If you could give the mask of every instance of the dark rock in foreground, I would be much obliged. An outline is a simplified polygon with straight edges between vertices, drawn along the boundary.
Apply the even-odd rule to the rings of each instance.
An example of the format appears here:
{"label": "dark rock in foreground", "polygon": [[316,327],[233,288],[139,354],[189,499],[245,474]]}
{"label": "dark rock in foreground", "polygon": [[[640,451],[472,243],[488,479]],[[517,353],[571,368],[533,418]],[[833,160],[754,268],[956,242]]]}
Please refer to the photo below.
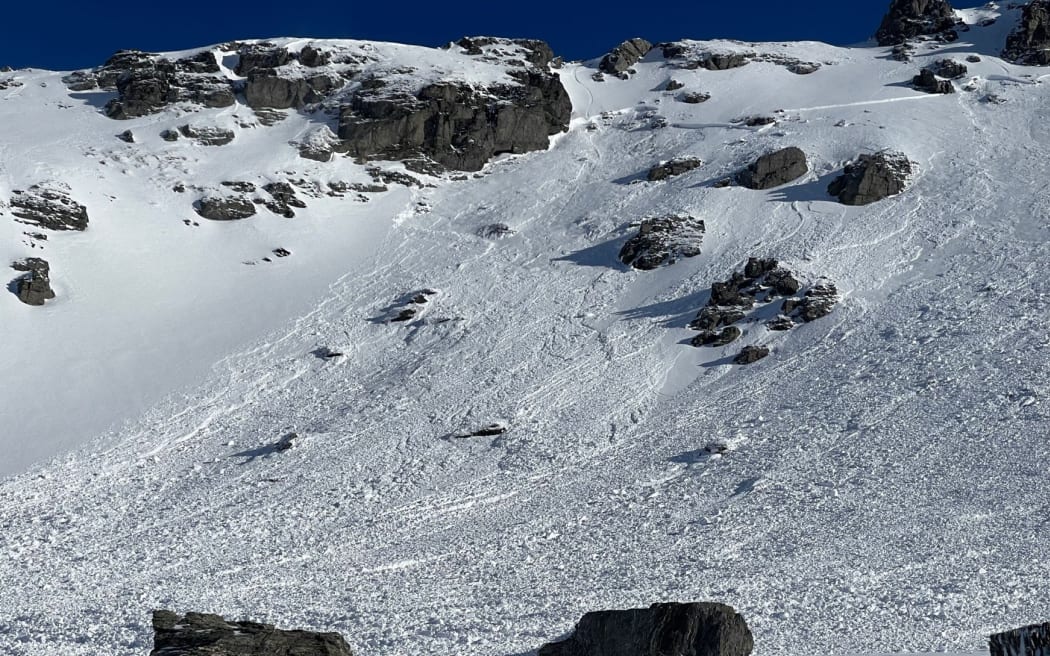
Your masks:
{"label": "dark rock in foreground", "polygon": [[1018,26],[1007,38],[1006,44],[1001,57],[1019,64],[1044,66],[1050,64],[1050,0],[1033,0],[1024,7],[1021,20]]}
{"label": "dark rock in foreground", "polygon": [[10,266],[17,271],[28,272],[16,282],[16,290],[19,300],[28,305],[37,306],[44,305],[45,301],[55,298],[55,294],[50,285],[50,266],[48,262],[40,258],[28,258],[14,263]]}
{"label": "dark rock in foreground", "polygon": [[896,45],[919,36],[932,35],[946,32],[958,23],[953,8],[947,0],[892,0],[888,13],[884,17],[875,35],[880,46]]}
{"label": "dark rock in foreground", "polygon": [[912,82],[913,86],[917,89],[932,94],[950,94],[955,93],[954,85],[948,80],[939,79],[931,69],[923,69],[919,74],[913,77]]}
{"label": "dark rock in foreground", "polygon": [[206,146],[221,146],[232,142],[235,137],[235,133],[231,130],[226,129],[213,126],[199,126],[190,124],[186,124],[179,127],[179,132],[185,137],[194,139],[198,144]]}
{"label": "dark rock in foreground", "polygon": [[563,641],[546,644],[539,649],[538,656],[748,656],[753,648],[753,637],[742,616],[728,605],[716,603],[659,603],[644,609],[598,611],[585,614],[578,623],[572,635]]}
{"label": "dark rock in foreground", "polygon": [[253,216],[256,212],[255,204],[247,197],[236,195],[231,196],[223,195],[209,195],[200,199],[195,205],[195,209],[200,216],[211,220],[224,221],[244,219]]}
{"label": "dark rock in foreground", "polygon": [[170,611],[158,610],[153,613],[154,647],[150,656],[352,656],[352,650],[340,634],[276,629],[273,625],[250,622],[228,622],[219,615],[188,613],[182,617]]}
{"label": "dark rock in foreground", "polygon": [[655,165],[647,172],[647,181],[659,181],[682,174],[697,168],[703,165],[703,161],[696,158],[685,158],[672,160]]}
{"label": "dark rock in foreground", "polygon": [[633,38],[622,43],[604,56],[599,64],[599,68],[602,72],[614,75],[626,72],[647,54],[653,47],[649,41],[641,38]]}
{"label": "dark rock in foreground", "polygon": [[646,219],[640,224],[638,234],[627,241],[621,249],[619,258],[624,264],[640,270],[651,270],[660,266],[669,265],[682,258],[693,257],[700,254],[704,235],[706,228],[703,220],[687,215],[672,215],[670,216]]}
{"label": "dark rock in foreground", "polygon": [[862,154],[853,162],[845,166],[843,174],[832,182],[828,188],[828,193],[838,198],[841,203],[848,205],[866,205],[900,193],[904,190],[908,178],[912,172],[912,164],[904,154],[895,152],[880,152],[873,154]]}
{"label": "dark rock in foreground", "polygon": [[769,347],[750,345],[752,346],[745,346],[737,356],[733,360],[734,364],[743,365],[752,364],[768,356],[770,352]]}
{"label": "dark rock in foreground", "polygon": [[992,635],[989,638],[990,656],[1050,656],[1050,622],[1041,624],[1028,626]]}
{"label": "dark rock in foreground", "polygon": [[762,190],[773,188],[787,183],[797,179],[809,171],[805,153],[797,147],[789,147],[761,156],[738,176],[739,183],[751,189]]}
{"label": "dark rock in foreground", "polygon": [[38,185],[34,185],[26,190],[15,190],[10,201],[12,213],[20,222],[51,230],[60,231],[70,230],[79,231],[85,230],[89,221],[86,207],[71,199],[67,187],[60,183],[45,183]]}
{"label": "dark rock in foreground", "polygon": [[966,65],[955,60],[946,58],[937,61],[933,64],[932,69],[937,76],[949,79],[959,79],[967,75],[968,69]]}

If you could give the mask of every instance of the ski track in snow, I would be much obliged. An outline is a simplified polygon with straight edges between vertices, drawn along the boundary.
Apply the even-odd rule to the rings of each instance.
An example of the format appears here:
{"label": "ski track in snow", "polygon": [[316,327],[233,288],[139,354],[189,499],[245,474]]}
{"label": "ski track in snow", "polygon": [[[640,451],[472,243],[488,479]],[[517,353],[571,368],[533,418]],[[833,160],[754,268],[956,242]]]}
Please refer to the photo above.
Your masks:
{"label": "ski track in snow", "polygon": [[[724,72],[674,70],[675,77],[713,97],[699,106],[676,103],[661,59],[648,58],[630,80],[593,81],[585,65],[567,64],[561,74],[576,107],[573,128],[546,152],[499,159],[476,178],[412,190],[396,187],[366,203],[312,199],[295,224],[262,219],[180,233],[156,220],[165,240],[153,255],[149,229],[122,224],[178,283],[163,287],[173,310],[148,326],[205,335],[215,320],[227,338],[127,343],[160,382],[136,403],[110,400],[111,413],[41,452],[56,456],[0,483],[0,652],[17,656],[140,655],[150,648],[149,611],[164,607],[343,633],[360,654],[522,655],[564,634],[584,611],[672,600],[721,600],[743,612],[756,636],[756,654],[980,652],[990,631],[1045,620],[1050,610],[1050,492],[1045,485],[1050,295],[1042,283],[1050,253],[1044,86],[1006,84],[1023,71],[987,55],[971,70],[1008,103],[983,105],[977,92],[934,98],[889,84],[910,78],[917,65],[887,60],[883,51],[802,44],[763,47],[827,65],[803,78],[766,62]],[[808,280],[829,276],[845,297],[831,316],[780,335],[748,323],[741,342],[722,350],[683,345],[708,288],[754,256],[775,256]],[[75,270],[80,292],[30,316],[8,299],[20,340],[30,340],[42,317],[86,321],[87,312],[136,312],[107,297],[74,251],[77,238],[96,254],[116,232],[93,214],[89,232],[46,246],[58,279]],[[632,221],[681,210],[707,222],[704,254],[653,272],[630,271],[615,260]],[[865,208],[838,206],[823,191],[844,160],[881,148],[902,149],[919,167],[906,193]],[[143,191],[108,171],[92,193],[148,200],[186,177],[207,181],[233,160],[179,159],[146,140],[158,157],[120,165],[158,185]],[[764,193],[709,185],[772,149],[791,144],[806,150],[812,173],[790,185]],[[90,134],[56,140],[63,152],[45,174],[62,178],[114,123],[84,106],[75,123]],[[180,314],[179,294],[218,276],[245,297],[226,294],[197,313]],[[702,169],[661,183],[636,182],[654,162],[681,156],[701,156]],[[296,166],[320,180],[363,175],[349,159],[318,166],[291,159],[272,162],[260,175]],[[425,287],[439,290],[413,323],[383,321],[402,296]],[[724,364],[742,344],[769,343],[773,355],[749,368]],[[240,265],[286,242],[296,254],[278,271]],[[741,131],[734,120],[791,106],[771,129]],[[36,100],[64,97],[56,74],[32,72],[23,89],[47,79]],[[477,237],[478,228],[500,221],[518,232],[497,242]],[[510,428],[502,436],[455,437],[498,420]],[[69,352],[35,349],[54,376]],[[323,361],[310,353],[323,345],[345,353],[340,361]],[[272,129],[284,137],[304,128],[292,117]],[[7,426],[39,427],[4,407]],[[4,188],[31,181],[2,170]],[[300,437],[288,451],[276,446],[291,431]],[[416,50],[404,46],[389,56],[419,59]],[[703,450],[714,441],[730,447],[719,456]],[[142,132],[170,119],[147,117]],[[649,129],[653,111],[668,127]],[[7,364],[26,362],[9,347]]]}

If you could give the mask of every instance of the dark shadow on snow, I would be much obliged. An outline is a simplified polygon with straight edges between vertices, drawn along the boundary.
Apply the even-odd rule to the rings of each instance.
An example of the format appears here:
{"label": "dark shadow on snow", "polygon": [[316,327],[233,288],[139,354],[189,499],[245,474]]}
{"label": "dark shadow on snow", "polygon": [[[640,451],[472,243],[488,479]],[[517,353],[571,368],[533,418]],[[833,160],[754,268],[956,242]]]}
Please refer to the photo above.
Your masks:
{"label": "dark shadow on snow", "polygon": [[839,169],[811,181],[800,184],[789,185],[772,190],[769,195],[772,202],[804,202],[821,201],[836,202],[835,198],[827,193],[827,189],[833,180],[843,174]]}
{"label": "dark shadow on snow", "polygon": [[609,268],[624,271],[630,269],[619,260],[619,253],[625,240],[620,237],[556,258],[552,258],[552,262],[566,261],[581,266]]}
{"label": "dark shadow on snow", "polygon": [[[711,294],[709,289],[695,292],[679,298],[655,303],[637,308],[622,311],[618,314],[627,319],[658,319],[660,324],[669,328],[686,328],[696,315],[708,302]],[[689,344],[689,338],[680,343]]]}

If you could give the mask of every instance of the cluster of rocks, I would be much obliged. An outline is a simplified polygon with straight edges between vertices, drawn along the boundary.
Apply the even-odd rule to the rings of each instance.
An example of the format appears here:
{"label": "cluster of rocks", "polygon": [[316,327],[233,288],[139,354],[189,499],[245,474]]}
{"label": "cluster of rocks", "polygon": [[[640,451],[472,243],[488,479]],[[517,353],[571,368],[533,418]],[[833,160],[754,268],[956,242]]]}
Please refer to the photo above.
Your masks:
{"label": "cluster of rocks", "polygon": [[387,310],[390,315],[389,322],[402,323],[410,321],[418,317],[424,306],[430,303],[431,297],[438,295],[438,291],[430,288],[407,294],[402,297],[402,301]]}
{"label": "cluster of rocks", "polygon": [[623,42],[604,56],[601,60],[598,67],[601,72],[614,75],[626,75],[636,63],[642,59],[654,46],[648,41],[641,38],[634,38]]}
{"label": "cluster of rocks", "polygon": [[490,224],[483,226],[477,230],[477,235],[482,238],[494,240],[501,239],[514,235],[516,231],[505,223],[500,222]]}
{"label": "cluster of rocks", "polygon": [[674,177],[698,168],[703,165],[703,161],[698,158],[679,158],[655,164],[647,173],[646,179],[651,182],[659,181]]}
{"label": "cluster of rocks", "polygon": [[580,619],[571,635],[564,640],[546,644],[539,649],[537,656],[748,656],[753,648],[753,636],[743,617],[728,605],[717,603],[695,603],[658,603],[646,608],[619,610],[606,610],[587,613]]}
{"label": "cluster of rocks", "polygon": [[923,68],[912,80],[912,85],[917,89],[932,94],[950,94],[955,93],[955,88],[950,80],[939,78],[930,68]]}
{"label": "cluster of rocks", "polygon": [[352,650],[340,634],[278,629],[274,625],[245,621],[231,622],[218,615],[187,612],[183,617],[166,609],[153,612],[154,647],[150,656],[289,656],[293,654],[316,656],[353,656]]}
{"label": "cluster of rocks", "polygon": [[695,91],[683,92],[679,97],[682,103],[691,104],[701,104],[709,100],[711,97],[710,93]]}
{"label": "cluster of rocks", "polygon": [[19,222],[55,231],[82,231],[86,229],[89,219],[86,207],[73,200],[70,196],[70,190],[66,185],[56,182],[36,184],[25,190],[15,190],[10,200],[11,212]]}
{"label": "cluster of rocks", "polygon": [[[709,301],[688,327],[701,332],[691,340],[691,345],[718,347],[728,345],[743,336],[743,330],[736,325],[748,319],[753,322],[759,320],[753,316],[754,310],[783,298],[778,314],[765,324],[770,331],[786,331],[801,323],[810,322],[830,314],[838,300],[837,290],[830,281],[820,281],[804,291],[798,279],[774,259],[750,258],[742,271],[736,271],[728,280],[712,283]],[[738,356],[738,363],[749,363],[768,355],[768,347],[757,346]],[[756,356],[764,350],[764,355]]]}
{"label": "cluster of rocks", "polygon": [[939,36],[946,40],[957,38],[953,30],[958,20],[952,7],[947,0],[893,0],[876,33],[876,39],[880,46],[893,46],[921,36]]}
{"label": "cluster of rocks", "polygon": [[245,102],[254,109],[297,109],[324,101],[329,95],[342,88],[352,79],[352,75],[333,70],[317,71],[317,67],[326,66],[332,61],[332,53],[307,45],[297,53],[271,43],[259,43],[240,46],[238,63],[235,73],[245,77],[244,86]]}
{"label": "cluster of rocks", "polygon": [[815,72],[821,68],[821,64],[816,62],[807,62],[784,55],[773,53],[739,52],[717,52],[706,50],[701,45],[684,42],[671,42],[658,44],[664,59],[674,60],[674,65],[680,68],[689,70],[702,69],[713,71],[722,71],[745,66],[752,62],[767,62],[782,66],[791,72],[800,75],[807,75]]}
{"label": "cluster of rocks", "polygon": [[1031,0],[1023,9],[1021,21],[1018,26],[1008,37],[1002,53],[1003,58],[1019,64],[1043,66],[1050,65],[1050,0]]}
{"label": "cluster of rocks", "polygon": [[909,177],[913,171],[913,163],[901,152],[883,151],[872,154],[862,154],[855,160],[844,167],[843,174],[835,179],[828,187],[828,193],[838,198],[839,202],[848,205],[866,205],[900,193],[904,190]]}
{"label": "cluster of rocks", "polygon": [[796,147],[788,147],[762,156],[737,175],[737,181],[742,185],[750,189],[761,190],[770,189],[798,179],[809,171],[806,155],[802,150]]}
{"label": "cluster of rocks", "polygon": [[161,136],[167,140],[176,140],[179,134],[187,138],[195,140],[201,146],[220,146],[228,144],[234,140],[236,134],[231,130],[215,126],[205,125],[184,124],[178,127],[178,133],[168,130]]}
{"label": "cluster of rocks", "polygon": [[269,198],[249,196],[257,192],[256,184],[245,181],[225,181],[220,184],[225,188],[210,190],[194,203],[194,209],[201,216],[210,220],[223,221],[240,220],[256,215],[256,205],[262,205],[274,213],[290,218],[295,216],[294,208],[307,208],[306,203],[298,197],[292,185],[282,181],[271,182],[263,185],[261,189],[268,194]]}
{"label": "cluster of rocks", "polygon": [[619,253],[619,258],[624,264],[640,270],[651,270],[661,266],[670,265],[683,258],[693,257],[700,254],[706,228],[703,220],[683,214],[644,219],[639,226],[638,233],[625,243]]}
{"label": "cluster of rocks", "polygon": [[50,285],[50,266],[48,262],[40,258],[28,258],[11,263],[11,268],[17,271],[25,272],[24,276],[20,277],[15,284],[15,291],[20,301],[28,305],[41,306],[48,300],[55,298],[55,294]]}
{"label": "cluster of rocks", "polygon": [[492,39],[484,48],[473,41],[459,42],[467,52],[489,53],[494,48],[513,46],[532,54],[517,65],[507,64],[506,73],[515,83],[495,83],[481,88],[453,80],[427,84],[413,94],[376,78],[371,84],[361,84],[340,111],[338,135],[351,155],[365,158],[408,159],[422,155],[449,169],[477,171],[495,154],[545,150],[549,145],[549,137],[567,129],[571,112],[571,102],[557,75],[548,70],[550,48],[535,41]]}

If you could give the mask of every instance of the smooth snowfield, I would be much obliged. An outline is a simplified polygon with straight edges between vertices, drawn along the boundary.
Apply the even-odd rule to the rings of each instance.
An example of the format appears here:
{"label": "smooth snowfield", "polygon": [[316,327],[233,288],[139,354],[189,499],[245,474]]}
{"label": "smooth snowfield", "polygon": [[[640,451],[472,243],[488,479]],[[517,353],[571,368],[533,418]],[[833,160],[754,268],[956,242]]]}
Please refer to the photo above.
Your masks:
{"label": "smooth snowfield", "polygon": [[[57,178],[91,180],[89,232],[48,240],[58,298],[52,306],[25,309],[11,294],[0,305],[9,326],[0,352],[8,375],[0,447],[21,457],[7,471],[59,452],[0,485],[0,652],[19,656],[140,655],[150,649],[149,611],[161,607],[340,632],[365,656],[410,654],[523,655],[568,631],[584,611],[671,600],[719,600],[740,609],[756,636],[756,656],[982,651],[988,632],[1049,619],[1050,601],[1047,381],[1050,235],[1046,70],[1005,65],[984,43],[1009,28],[1008,17],[910,63],[892,62],[884,49],[841,49],[815,43],[758,45],[718,42],[711,47],[777,53],[825,65],[806,77],[765,61],[723,72],[672,69],[653,51],[630,80],[592,81],[593,66],[570,64],[560,71],[576,110],[572,128],[545,152],[498,160],[480,177],[376,194],[367,202],[317,198],[293,220],[263,214],[242,222],[184,227],[190,201],[169,191],[176,178],[211,183],[291,172],[309,179],[367,179],[349,158],[322,165],[295,158],[296,117],[213,151],[192,150],[176,165],[155,133],[175,119],[163,116],[117,123],[76,102],[37,133],[42,150],[2,143]],[[707,300],[710,283],[727,278],[751,256],[775,256],[807,280],[829,276],[845,297],[832,315],[784,334],[746,324],[743,340],[723,349],[693,349],[686,325]],[[669,212],[691,212],[708,223],[703,255],[653,272],[631,271],[615,260],[632,222]],[[903,150],[919,167],[905,194],[864,208],[839,206],[824,191],[847,159],[882,148]],[[772,149],[803,147],[812,171],[802,180],[768,192],[710,186]],[[903,84],[926,62],[977,52],[975,91],[928,97]],[[14,113],[60,101],[59,75],[32,72],[0,109]],[[681,155],[701,157],[704,167],[662,183],[642,182],[650,165]],[[414,323],[388,323],[403,295],[427,287],[438,291]],[[728,364],[742,344],[771,345],[771,357],[746,368]],[[671,76],[712,99],[693,106],[662,90]],[[518,232],[500,241],[478,237],[478,229],[500,221]],[[19,189],[37,177],[8,165],[1,184]],[[456,438],[495,421],[510,427],[497,437]],[[144,135],[141,145],[115,145],[112,135],[130,126]],[[773,126],[748,129],[735,120],[752,115],[777,116]],[[294,251],[290,258],[247,266],[280,245]],[[125,337],[105,323],[115,316],[139,322]],[[8,257],[28,255],[6,222]],[[70,417],[48,395],[72,388]],[[311,354],[321,346],[345,353],[337,362]],[[290,451],[274,446],[291,431],[301,436]],[[70,141],[108,151],[87,159]],[[703,448],[715,441],[731,449],[714,457]],[[123,174],[110,160],[126,150]],[[105,194],[121,211],[102,211]]]}

